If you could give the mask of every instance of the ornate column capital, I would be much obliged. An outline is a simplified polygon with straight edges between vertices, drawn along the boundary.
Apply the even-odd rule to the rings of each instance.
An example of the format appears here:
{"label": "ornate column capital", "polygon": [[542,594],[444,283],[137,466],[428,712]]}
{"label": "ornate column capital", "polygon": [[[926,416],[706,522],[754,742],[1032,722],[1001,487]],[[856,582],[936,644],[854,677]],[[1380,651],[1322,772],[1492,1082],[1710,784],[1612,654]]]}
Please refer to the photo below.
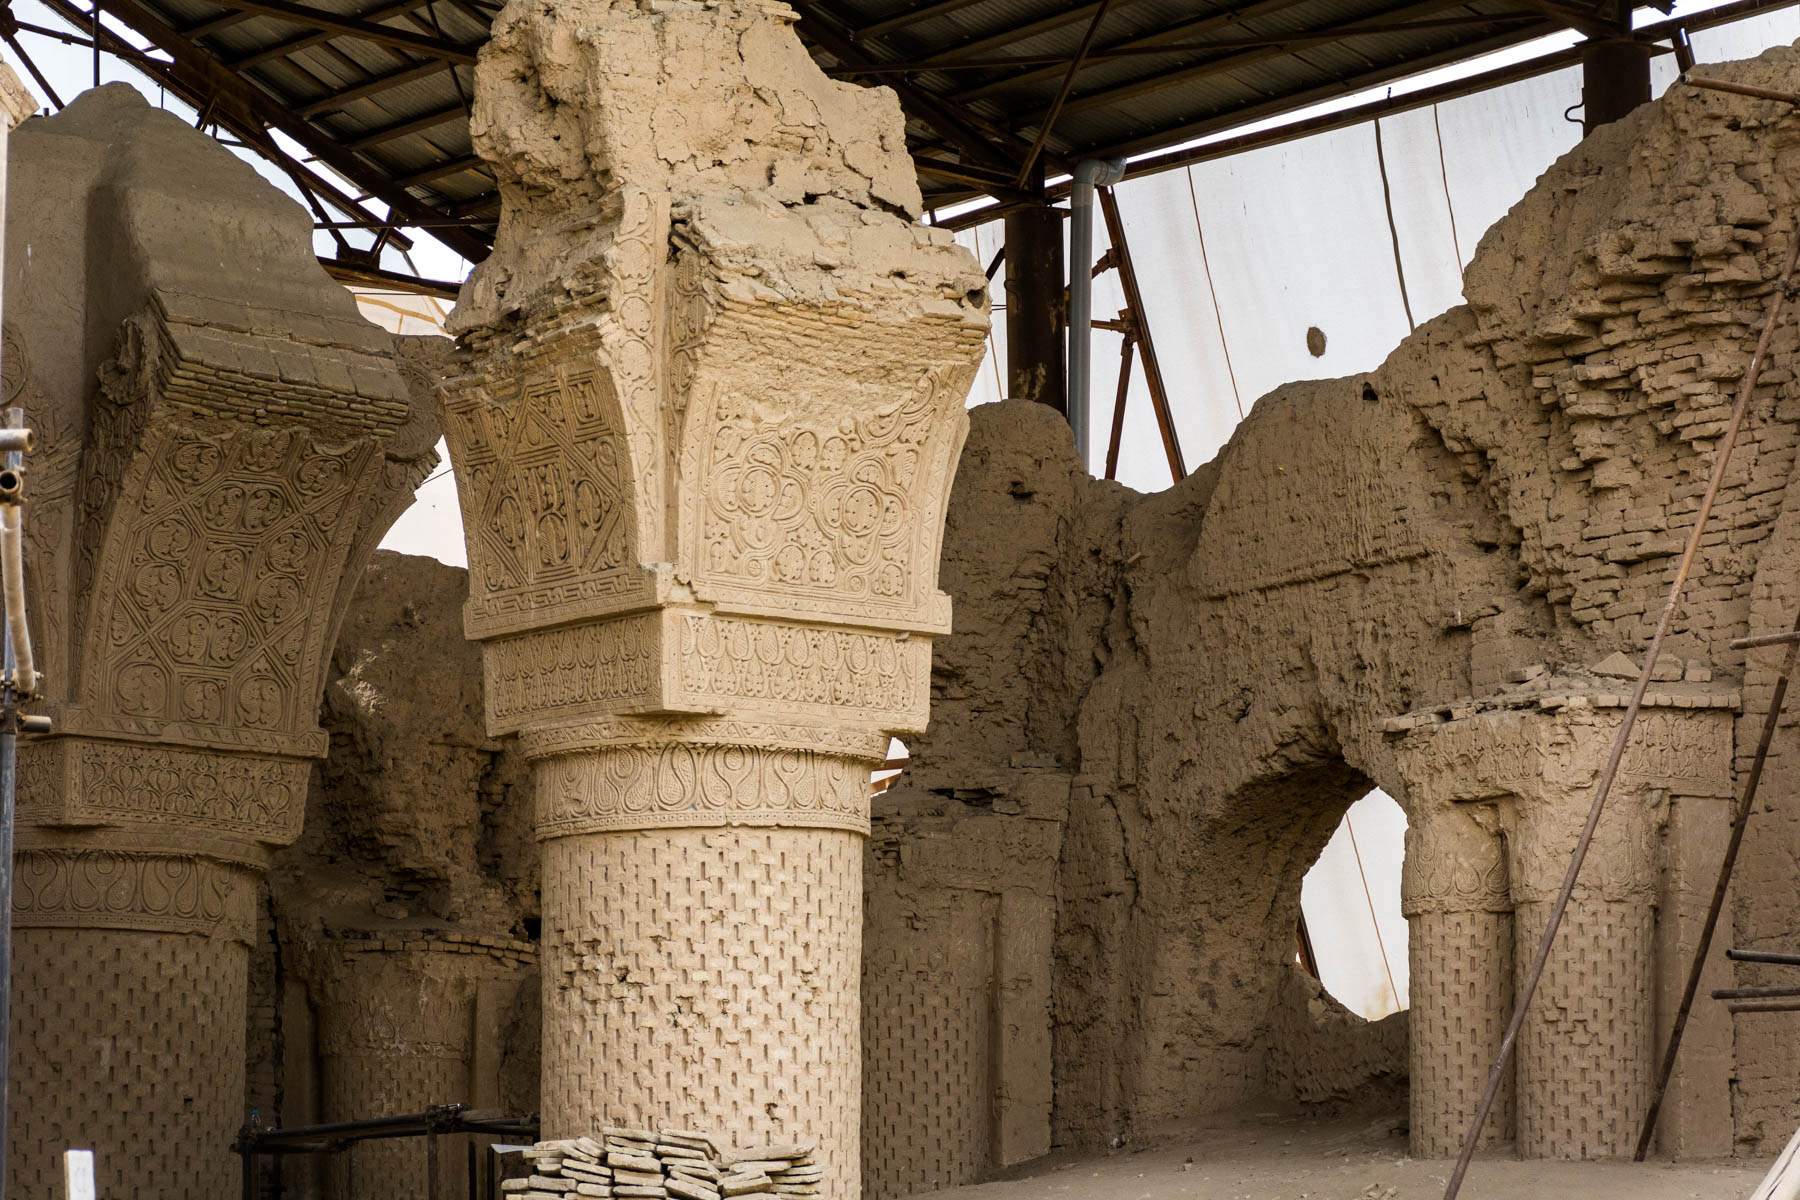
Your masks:
{"label": "ornate column capital", "polygon": [[486,644],[490,727],[497,732],[632,715],[733,717],[890,733],[924,728],[931,635],[949,631],[949,600],[935,587],[944,508],[966,425],[963,403],[987,334],[986,277],[946,232],[916,225],[919,198],[892,96],[827,80],[803,54],[785,5],[622,6],[579,0],[547,9],[509,8],[482,61],[475,133],[479,150],[494,167],[505,205],[495,254],[472,275],[452,322],[468,355],[443,392],[446,430],[457,466],[471,571],[467,633]]}

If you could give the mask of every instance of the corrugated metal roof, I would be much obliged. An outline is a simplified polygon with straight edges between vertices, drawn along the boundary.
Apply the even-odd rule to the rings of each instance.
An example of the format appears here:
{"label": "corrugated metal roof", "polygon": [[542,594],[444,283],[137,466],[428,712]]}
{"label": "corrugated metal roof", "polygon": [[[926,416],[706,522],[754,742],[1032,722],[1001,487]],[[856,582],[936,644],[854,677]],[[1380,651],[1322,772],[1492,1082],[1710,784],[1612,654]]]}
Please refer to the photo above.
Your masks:
{"label": "corrugated metal roof", "polygon": [[[1261,0],[1236,5],[1174,0],[790,0],[802,18],[798,28],[819,62],[836,77],[894,87],[909,115],[908,131],[928,205],[936,208],[986,193],[1016,203],[1025,194],[1012,186],[1039,139],[1043,169],[1054,175],[1082,158],[1144,153],[1568,28],[1631,35],[1615,0]],[[467,108],[473,93],[472,58],[500,5],[482,0],[98,0],[101,8],[177,59],[156,77],[239,136],[278,155],[271,129],[292,138],[364,193],[348,196],[303,161],[287,166],[315,184],[323,206],[341,211],[372,199],[386,202],[400,226],[427,226],[467,257],[480,258],[491,241],[498,203],[492,180],[470,145]],[[46,0],[74,23],[86,20],[75,0]],[[1773,8],[1795,0],[1738,0],[1739,11]],[[362,207],[371,225],[390,216]]]}

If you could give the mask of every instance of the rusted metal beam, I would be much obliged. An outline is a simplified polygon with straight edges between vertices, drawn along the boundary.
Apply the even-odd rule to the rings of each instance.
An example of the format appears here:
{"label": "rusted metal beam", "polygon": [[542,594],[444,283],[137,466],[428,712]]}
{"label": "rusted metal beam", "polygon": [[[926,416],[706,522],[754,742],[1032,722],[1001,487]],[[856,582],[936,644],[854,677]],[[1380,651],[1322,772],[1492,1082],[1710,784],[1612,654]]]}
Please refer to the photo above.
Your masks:
{"label": "rusted metal beam", "polygon": [[[1353,37],[1439,31],[1450,28],[1543,22],[1543,14],[1522,12],[1455,16],[1429,20],[1386,24],[1373,23],[1331,33],[1298,32],[1220,41],[1171,43],[1166,45],[1130,45],[1092,50],[1084,58],[1090,64],[1149,57],[1339,42]],[[1071,60],[1067,53],[977,58],[939,56],[853,68],[838,66],[827,68],[827,74],[877,77],[892,74],[918,74],[964,70],[1002,70],[1017,67],[1062,66]]]}
{"label": "rusted metal beam", "polygon": [[432,280],[383,269],[371,265],[340,261],[321,257],[318,261],[328,274],[340,282],[370,287],[391,288],[455,301],[459,293],[460,285],[451,281]]}
{"label": "rusted metal beam", "polygon": [[1031,174],[1063,108],[1073,87],[1076,78],[1097,35],[1101,25],[1114,0],[1100,0],[1074,56],[1069,60],[1065,73],[1052,104],[1038,122],[1038,130],[1021,164],[1014,181],[1015,187],[1022,187]]}
{"label": "rusted metal beam", "polygon": [[[336,34],[328,32],[315,32],[305,35],[286,39],[239,58],[226,61],[225,65],[235,71],[241,71],[268,61],[287,57],[299,51],[325,43]],[[357,19],[370,22],[388,19],[415,10],[423,0],[402,0],[358,14]]]}
{"label": "rusted metal beam", "polygon": [[474,65],[479,44],[462,44],[394,29],[376,22],[345,16],[309,6],[291,3],[286,0],[208,0],[221,7],[293,23],[334,36],[343,36],[405,50],[418,55],[466,65]]}
{"label": "rusted metal beam", "polygon": [[1726,950],[1726,957],[1733,961],[1753,962],[1782,965],[1800,966],[1800,954],[1746,950],[1734,948]]}
{"label": "rusted metal beam", "polygon": [[1007,376],[1009,397],[1041,402],[1061,413],[1067,414],[1064,324],[1065,296],[1063,213],[1045,202],[1019,208],[1005,217],[1005,291],[1007,299]]}
{"label": "rusted metal beam", "polygon": [[1187,473],[1152,336],[1142,295],[1113,188],[1108,185],[1096,189],[1100,207],[1106,223],[1122,289],[1134,323],[1148,391],[1173,481],[1184,479]]}
{"label": "rusted metal beam", "polygon": [[467,119],[468,113],[465,105],[459,103],[454,106],[439,109],[429,113],[358,135],[343,143],[348,150],[359,151],[402,137],[440,126],[457,119]]}
{"label": "rusted metal beam", "polygon": [[[1279,56],[1283,53],[1279,48],[1267,48],[1233,53],[1177,70],[1162,73],[1075,96],[1068,101],[1063,110],[1068,115],[1109,107],[1123,101],[1166,89],[1181,84],[1258,64]],[[1388,19],[1408,19],[1456,7],[1454,0],[1413,0],[1408,3],[1384,10],[1379,16]],[[1398,67],[1400,74],[1411,74],[1419,70],[1418,59],[1409,59]],[[1341,33],[1347,28],[1353,28],[1359,21],[1346,21],[1319,31]],[[1453,61],[1471,57],[1473,50],[1459,47],[1449,52]],[[1337,95],[1353,89],[1340,84],[1332,86]]]}
{"label": "rusted metal beam", "polygon": [[393,179],[393,186],[405,189],[467,171],[476,171],[484,173],[488,170],[487,164],[479,156],[471,154],[450,159]]}
{"label": "rusted metal beam", "polygon": [[[394,213],[405,220],[432,220],[439,212],[409,194],[380,168],[347,151],[268,93],[249,84],[200,48],[180,36],[176,30],[138,0],[97,0],[100,7],[174,59],[157,71],[157,76],[197,109],[215,101],[217,118],[245,141],[261,148],[271,144],[266,131],[272,127],[294,140],[332,170],[390,206]],[[471,229],[445,229],[438,238],[469,260],[478,262],[490,252],[486,242]],[[86,15],[67,0],[44,0],[59,16]]]}
{"label": "rusted metal beam", "polygon": [[1515,1000],[1515,1007],[1445,1193],[1445,1200],[1455,1200],[1464,1180],[1547,961],[1621,763],[1666,636],[1670,628],[1768,354],[1774,331],[1779,324],[1800,255],[1800,237],[1791,237],[1786,259],[1769,298],[1760,337],[1746,370],[1727,427],[1721,437],[1711,473],[1629,703],[1625,711],[1561,887],[1551,907],[1546,927]]}
{"label": "rusted metal beam", "polygon": [[[1102,53],[1142,47],[1147,48],[1204,36],[1214,31],[1240,28],[1244,23],[1280,13],[1306,2],[1306,0],[1256,0],[1233,10],[1171,25],[1151,33],[1136,35],[1119,42],[1100,47]],[[1056,67],[1045,67],[964,89],[951,94],[950,99],[960,103],[969,103],[989,96],[1055,79]],[[960,46],[946,49],[940,53],[970,55],[988,47],[980,43],[965,43]]]}
{"label": "rusted metal beam", "polygon": [[1783,712],[1790,679],[1800,661],[1800,615],[1796,617],[1791,633],[1741,641],[1770,645],[1773,638],[1785,638],[1789,649],[1772,691],[1760,738],[1747,776],[1743,795],[1733,812],[1730,833],[1707,912],[1691,958],[1689,972],[1634,1152],[1634,1161],[1645,1161],[1682,1041],[1685,1026],[1695,1000],[1726,897],[1772,742]]}
{"label": "rusted metal beam", "polygon": [[[1105,464],[1105,478],[1110,481],[1115,479],[1121,449],[1124,420],[1131,376],[1131,371],[1136,339],[1128,333],[1121,341],[1121,359]],[[1310,942],[1305,933],[1303,916],[1299,927],[1302,949],[1310,953]]]}
{"label": "rusted metal beam", "polygon": [[[1775,101],[1800,106],[1800,94],[1692,75],[1685,75],[1682,81],[1694,87]],[[1786,635],[1772,635],[1780,638]]]}
{"label": "rusted metal beam", "polygon": [[1651,99],[1650,45],[1628,38],[1594,39],[1584,44],[1582,98],[1584,136],[1604,125],[1617,121]]}
{"label": "rusted metal beam", "polygon": [[455,71],[454,65],[439,61],[428,61],[379,76],[357,85],[333,92],[295,108],[297,116],[308,119],[342,108],[349,104],[445,71]]}

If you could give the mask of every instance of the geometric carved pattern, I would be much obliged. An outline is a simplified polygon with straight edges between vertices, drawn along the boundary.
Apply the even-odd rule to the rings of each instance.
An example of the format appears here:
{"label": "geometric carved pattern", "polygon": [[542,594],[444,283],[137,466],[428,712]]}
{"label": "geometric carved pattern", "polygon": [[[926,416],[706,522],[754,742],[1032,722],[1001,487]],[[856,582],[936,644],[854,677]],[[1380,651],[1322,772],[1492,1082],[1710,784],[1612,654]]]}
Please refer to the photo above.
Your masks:
{"label": "geometric carved pattern", "polygon": [[[1578,896],[1564,919],[1518,1042],[1518,1148],[1528,1158],[1615,1158],[1630,1155],[1648,1104],[1655,1029],[1651,999],[1655,912],[1649,905]],[[1520,904],[1515,920],[1520,960],[1533,951],[1548,918],[1547,904]]]}
{"label": "geometric carved pattern", "polygon": [[[1513,916],[1508,912],[1474,911],[1427,911],[1409,919],[1411,1154],[1423,1158],[1452,1157],[1460,1149],[1509,1019],[1513,992]],[[1487,1146],[1512,1139],[1514,1122],[1514,1073],[1509,1066],[1483,1132],[1481,1145]]]}
{"label": "geometric carved pattern", "polygon": [[610,599],[639,590],[639,579],[624,494],[630,470],[608,372],[596,372],[592,345],[577,336],[569,352],[523,359],[517,370],[486,376],[481,383],[452,385],[442,395],[446,434],[454,453],[471,568],[470,633],[483,636],[540,623],[543,609]]}
{"label": "geometric carved pattern", "polygon": [[23,1197],[62,1196],[62,1151],[69,1147],[98,1147],[95,1164],[99,1195],[137,1200],[209,1200],[236,1194],[238,1169],[229,1145],[244,1102],[246,984],[249,952],[240,942],[221,938],[108,930],[24,928],[17,933],[19,961],[30,964],[30,985],[16,988],[13,1012],[13,1131],[7,1166],[13,1194]]}
{"label": "geometric carved pattern", "polygon": [[676,742],[652,746],[623,746],[539,759],[534,769],[539,838],[622,829],[745,824],[827,827],[867,834],[869,761],[796,750],[766,749],[756,745],[698,745]]}
{"label": "geometric carved pattern", "polygon": [[569,1136],[607,1126],[708,1128],[743,1146],[800,1139],[817,1145],[825,1170],[821,1196],[840,1198],[857,1194],[861,1043],[857,996],[860,967],[863,838],[844,831],[743,828],[732,830],[680,829],[553,838],[543,844],[543,1111],[545,1136]]}
{"label": "geometric carved pattern", "polygon": [[[991,1072],[994,1010],[990,955],[972,965],[990,970],[958,970],[940,953],[864,964],[863,983],[864,1058],[862,1164],[865,1200],[888,1200],[957,1185],[979,1178],[990,1166],[993,1078]],[[971,930],[986,945],[991,945],[991,929]]]}
{"label": "geometric carved pattern", "polygon": [[113,514],[94,594],[104,602],[92,614],[83,704],[95,712],[157,728],[227,727],[290,734],[313,727],[330,611],[346,553],[360,531],[357,516],[367,468],[380,465],[382,449],[373,437],[325,447],[300,428],[188,429],[163,420],[147,433]]}

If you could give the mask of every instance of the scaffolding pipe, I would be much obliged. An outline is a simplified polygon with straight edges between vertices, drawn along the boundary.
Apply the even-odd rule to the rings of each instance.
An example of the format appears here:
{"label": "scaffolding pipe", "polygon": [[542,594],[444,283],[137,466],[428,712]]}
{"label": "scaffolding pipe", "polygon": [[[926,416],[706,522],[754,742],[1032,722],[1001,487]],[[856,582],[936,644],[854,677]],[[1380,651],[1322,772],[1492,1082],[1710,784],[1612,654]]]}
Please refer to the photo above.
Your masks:
{"label": "scaffolding pipe", "polygon": [[9,679],[20,699],[35,695],[38,679],[27,625],[22,548],[22,511],[16,503],[0,504],[0,585],[4,590],[4,604],[13,660]]}
{"label": "scaffolding pipe", "polygon": [[1067,414],[1075,436],[1078,455],[1084,468],[1090,464],[1091,337],[1093,264],[1093,211],[1096,185],[1115,183],[1124,176],[1124,159],[1085,159],[1076,166],[1070,192],[1071,206],[1067,335],[1068,339],[1067,366],[1068,373]]}

